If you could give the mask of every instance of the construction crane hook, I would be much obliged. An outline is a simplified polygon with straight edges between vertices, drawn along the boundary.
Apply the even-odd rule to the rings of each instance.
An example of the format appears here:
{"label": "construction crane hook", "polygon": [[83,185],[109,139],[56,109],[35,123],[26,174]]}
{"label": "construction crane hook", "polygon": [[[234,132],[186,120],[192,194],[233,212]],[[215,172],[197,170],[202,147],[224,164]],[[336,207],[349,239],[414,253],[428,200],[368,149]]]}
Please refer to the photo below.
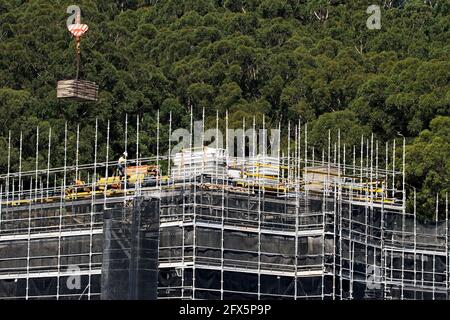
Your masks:
{"label": "construction crane hook", "polygon": [[71,34],[75,37],[76,43],[76,59],[77,67],[76,78],[78,81],[79,77],[80,66],[81,54],[81,37],[87,32],[89,28],[86,24],[76,23],[77,24],[72,24],[68,26],[68,29]]}

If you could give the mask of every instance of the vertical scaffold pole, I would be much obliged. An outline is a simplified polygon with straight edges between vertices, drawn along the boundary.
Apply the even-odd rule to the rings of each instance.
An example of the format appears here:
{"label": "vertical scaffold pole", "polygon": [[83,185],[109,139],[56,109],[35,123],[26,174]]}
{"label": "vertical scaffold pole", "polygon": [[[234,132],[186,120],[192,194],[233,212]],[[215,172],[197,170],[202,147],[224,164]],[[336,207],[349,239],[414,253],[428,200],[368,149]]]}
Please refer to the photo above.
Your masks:
{"label": "vertical scaffold pole", "polygon": [[353,145],[353,178],[352,180],[354,184],[356,181],[356,145]]}
{"label": "vertical scaffold pole", "polygon": [[297,124],[293,123],[295,124],[294,129],[294,149],[292,157],[293,158],[292,165],[292,175],[294,190],[298,190],[296,189],[297,175],[297,170],[298,150],[298,128]]}
{"label": "vertical scaffold pole", "polygon": [[254,158],[253,160],[253,162],[256,157],[257,153],[257,144],[256,127],[256,118],[257,117],[253,116],[253,124],[252,141],[253,139],[252,146],[252,157]]}
{"label": "vertical scaffold pole", "polygon": [[[337,184],[335,179],[333,179],[333,286],[332,297],[334,301],[336,298],[336,253],[338,250],[336,241],[337,239],[336,235],[337,231],[337,227],[338,220],[337,216],[338,212],[337,201]],[[336,168],[336,150],[337,146],[335,142],[334,147],[334,159],[333,164]]]}
{"label": "vertical scaffold pole", "polygon": [[388,172],[389,158],[389,144],[387,141],[385,144],[385,170],[384,183],[385,187],[386,197],[389,198],[389,176]]}
{"label": "vertical scaffold pole", "polygon": [[294,187],[296,198],[295,224],[295,235],[294,242],[295,240],[294,251],[294,273],[295,271],[294,278],[294,300],[297,300],[297,291],[298,283],[297,285],[298,277],[298,240],[299,226],[300,204],[300,200],[299,196],[300,192],[298,177],[298,172],[297,168],[298,162],[298,127],[296,124],[295,129],[295,143],[294,160],[293,164],[295,169],[293,169],[294,173],[293,179],[295,184]]}
{"label": "vertical scaffold pole", "polygon": [[37,127],[36,130],[36,147],[35,166],[35,200],[37,203],[38,195],[38,176],[39,158],[39,127]]}
{"label": "vertical scaffold pole", "polygon": [[[413,243],[414,249],[414,288],[416,288],[417,282],[417,271],[416,273],[417,268],[416,255],[417,255],[416,250],[417,229],[417,225],[416,200],[416,190],[414,187],[413,204],[413,219],[414,227],[413,225],[414,231],[413,229],[414,235],[413,234],[414,241],[414,245]],[[414,289],[414,300],[416,300],[416,295],[417,291],[418,290]]]}
{"label": "vertical scaffold pole", "polygon": [[446,193],[445,202],[445,242],[446,262],[446,269],[445,273],[446,277],[446,300],[448,300],[449,296],[449,256],[448,237],[448,227],[449,229],[448,222],[448,193]]}
{"label": "vertical scaffold pole", "polygon": [[327,175],[327,187],[330,183],[329,178],[330,180],[331,160],[331,130],[328,130],[328,158]]}
{"label": "vertical scaffold pole", "polygon": [[343,167],[343,172],[342,172],[345,177],[346,173],[346,167],[347,169],[346,160],[346,145],[344,142],[343,147],[343,164],[342,169]]}
{"label": "vertical scaffold pole", "polygon": [[[12,196],[11,198],[11,202],[14,203],[15,199],[15,179],[13,176],[12,181],[12,188],[11,192]],[[32,189],[30,192],[33,193]]]}
{"label": "vertical scaffold pole", "polygon": [[[369,263],[368,254],[368,249],[369,227],[369,186],[367,182],[363,183],[365,187],[363,191],[364,197],[365,197],[364,202],[364,210],[365,218],[364,222],[365,228],[364,235],[365,257],[365,284],[367,287],[368,273],[368,267]],[[365,173],[366,173],[364,177],[366,182],[368,175],[368,164],[369,158],[368,160],[369,150],[369,141],[370,140],[366,139],[366,160]],[[364,167],[364,159],[362,159],[361,163]],[[361,172],[365,169],[361,168]]]}
{"label": "vertical scaffold pole", "polygon": [[160,160],[160,111],[158,108],[157,115],[157,154],[156,159],[158,171],[158,188],[160,191],[161,187],[161,181],[162,175],[161,177]]}
{"label": "vertical scaffold pole", "polygon": [[[340,277],[339,281],[340,291],[340,299],[343,300],[343,273],[342,268],[343,264],[342,255],[343,254],[342,249],[342,225],[343,221],[342,216],[342,196],[341,173],[342,168],[341,161],[341,133],[339,128],[338,133],[338,191],[338,202],[339,228],[339,273]],[[345,161],[343,166],[345,169]]]}
{"label": "vertical scaffold pole", "polygon": [[[297,153],[297,176],[296,187],[298,196],[300,195],[301,189],[301,119],[298,119],[298,126]],[[300,211],[300,202],[299,205],[299,209],[297,213],[297,232],[296,245],[297,243],[296,254],[297,258],[296,265],[295,297],[297,300],[298,294],[298,255],[299,257],[298,248],[298,243],[299,239],[298,236],[300,221],[299,222],[301,212]],[[323,297],[323,263],[322,265],[322,275],[321,294],[322,299]],[[322,248],[324,252],[324,240],[322,237]],[[306,203],[306,198],[305,201]]]}
{"label": "vertical scaffold pole", "polygon": [[379,188],[379,144],[378,140],[376,140],[376,144],[375,159],[375,182],[376,180],[375,188],[376,192],[375,193],[377,198],[378,196],[378,192],[377,192]]}
{"label": "vertical scaffold pole", "polygon": [[299,119],[298,122],[298,164],[299,178],[299,182],[300,184],[301,170],[301,160],[302,148],[301,146],[302,142],[301,119]]}
{"label": "vertical scaffold pole", "polygon": [[80,133],[80,126],[78,123],[77,127],[76,144],[76,151],[75,168],[75,180],[76,182],[79,178],[79,174],[78,170],[79,166],[79,151]]}
{"label": "vertical scaffold pole", "polygon": [[305,173],[305,183],[307,184],[308,182],[306,178],[307,174],[308,162],[308,125],[306,122],[305,127],[305,169],[304,167]]}
{"label": "vertical scaffold pole", "polygon": [[[215,183],[218,184],[218,166],[219,158],[218,160],[219,150],[219,146],[221,149],[224,147],[219,145],[219,133],[220,135],[219,128],[219,112],[220,111],[216,110],[216,123],[215,142],[216,153],[215,160]],[[225,177],[225,173],[223,172],[221,174],[222,180],[222,182]],[[222,153],[219,154],[222,155]]]}
{"label": "vertical scaffold pole", "polygon": [[30,270],[30,257],[31,241],[30,243],[31,237],[30,238],[31,232],[31,222],[32,202],[33,204],[32,197],[33,182],[33,178],[31,175],[30,180],[30,197],[28,215],[27,246],[27,256],[26,273],[27,271],[26,280],[26,300],[30,299],[29,298],[29,290]]}
{"label": "vertical scaffold pole", "polygon": [[313,144],[311,152],[312,156],[311,161],[311,166],[315,166],[315,147]]}
{"label": "vertical scaffold pole", "polygon": [[[61,197],[60,200],[59,217],[58,238],[58,246],[57,267],[57,297],[56,295],[57,300],[59,300],[60,292],[60,287],[61,267],[61,252],[62,224],[63,197]],[[64,191],[62,190],[61,194],[64,194]]]}
{"label": "vertical scaffold pole", "polygon": [[[385,204],[384,191],[382,191],[381,199],[382,203],[381,204],[380,231],[380,250],[381,248],[380,257],[381,262],[380,260],[381,275],[383,290],[382,294],[383,299],[386,299],[387,285],[386,273],[385,266],[385,257],[384,236],[384,222],[385,208]],[[377,159],[376,164],[378,170],[378,141],[377,143]]]}
{"label": "vertical scaffold pole", "polygon": [[87,286],[88,293],[88,300],[92,299],[91,298],[92,269],[93,243],[93,233],[94,219],[94,215],[96,208],[95,202],[96,200],[96,194],[95,189],[96,191],[97,177],[97,158],[98,136],[98,118],[96,118],[95,123],[95,132],[94,155],[94,171],[92,177],[92,190],[93,190],[91,198],[90,226],[90,230],[89,255],[89,264],[88,287]]}
{"label": "vertical scaffold pole", "polygon": [[[127,174],[128,160],[128,156],[126,157],[127,158],[124,165],[124,205],[126,205],[127,197]],[[125,149],[125,153],[128,155],[128,115],[127,113],[125,116],[125,135],[124,139]]]}
{"label": "vertical scaffold pole", "polygon": [[354,250],[355,252],[354,246],[355,242],[351,240],[350,245],[349,243],[349,248],[351,248],[351,252],[350,257],[351,255],[350,268],[350,299],[353,300],[353,294],[354,276]]}
{"label": "vertical scaffold pole", "polygon": [[40,188],[40,203],[44,203],[44,195],[43,182],[42,177],[41,175],[39,179],[40,181],[39,180]]}
{"label": "vertical scaffold pole", "polygon": [[[261,217],[262,213],[261,206],[261,194],[264,193],[265,188],[258,190],[258,290],[258,300],[260,300],[261,284],[261,247],[262,249],[261,242],[261,221],[262,221]],[[259,187],[261,184],[261,179],[260,175],[257,176],[257,181]],[[265,136],[265,119],[263,119],[263,135]],[[265,137],[264,139],[265,142]]]}
{"label": "vertical scaffold pole", "polygon": [[322,160],[321,165],[324,166],[325,164],[325,150],[326,149],[322,148]]}
{"label": "vertical scaffold pole", "polygon": [[50,173],[51,155],[51,150],[52,134],[52,130],[50,126],[49,130],[48,141],[48,148],[47,163],[47,167],[46,186],[46,190],[47,199],[49,196],[49,191]]}
{"label": "vertical scaffold pole", "polygon": [[245,168],[246,163],[245,150],[245,136],[246,122],[245,117],[243,117],[242,124],[243,124],[242,131],[242,150],[241,148],[242,156],[242,172],[244,173],[246,169]]}
{"label": "vertical scaffold pole", "polygon": [[64,144],[64,168],[63,185],[63,189],[61,193],[61,198],[63,198],[67,183],[67,151],[68,133],[68,125],[66,120],[65,125]]}
{"label": "vertical scaffold pole", "polygon": [[[138,113],[136,120],[136,167],[139,167],[140,165],[140,148],[139,150],[140,144],[140,118]],[[142,180],[139,178],[137,178],[135,184],[135,195],[141,195],[141,184]],[[136,176],[138,177],[137,170],[136,172]]]}
{"label": "vertical scaffold pole", "polygon": [[263,149],[262,152],[263,158],[265,157],[266,153],[266,144],[267,140],[266,135],[265,118],[265,116],[263,113],[263,122],[262,139],[262,145]]}
{"label": "vertical scaffold pole", "polygon": [[[402,160],[402,275],[401,273],[402,281],[402,301],[404,297],[405,276],[405,272],[404,268],[405,262],[405,236],[406,228],[405,230],[406,218],[406,201],[405,178],[405,156],[406,140],[403,136]],[[395,152],[392,157],[395,158]]]}
{"label": "vertical scaffold pole", "polygon": [[369,186],[370,195],[371,213],[372,215],[373,213],[373,200],[374,196],[373,187],[373,153],[374,139],[374,135],[372,132],[371,136],[370,149],[370,188]]}
{"label": "vertical scaffold pole", "polygon": [[[364,137],[362,134],[361,139],[361,144],[360,161],[360,181],[361,187],[363,187],[364,183],[363,182],[363,170],[364,152]],[[360,191],[360,197],[362,196],[363,192],[362,188]]]}
{"label": "vertical scaffold pole", "polygon": [[[223,180],[224,182],[224,186],[222,190],[222,201],[221,206],[222,204],[221,213],[221,288],[220,286],[221,300],[225,299],[224,298],[224,235],[225,213],[225,180]],[[225,146],[226,152],[226,156],[229,157],[230,156],[229,152],[228,139],[228,120],[229,122],[228,115],[228,110],[226,110],[225,123],[226,137]],[[228,195],[228,188],[227,190],[227,197]],[[228,204],[226,207],[228,208]],[[228,180],[227,183],[228,185]],[[228,201],[228,196],[227,199]]]}
{"label": "vertical scaffold pole", "polygon": [[289,187],[290,183],[290,179],[291,175],[290,176],[291,167],[290,163],[291,157],[290,155],[291,151],[290,142],[291,144],[291,123],[289,120],[288,125],[288,145],[287,162],[288,171],[287,176],[287,183],[286,187]]}
{"label": "vertical scaffold pole", "polygon": [[[437,193],[436,196],[436,200],[435,219],[435,240],[437,244],[439,239],[438,233],[438,229],[439,209],[439,193]],[[433,266],[432,289],[432,300],[435,300],[435,274],[436,270],[435,268],[436,254],[433,254]]]}
{"label": "vertical scaffold pole", "polygon": [[395,198],[395,167],[396,163],[395,159],[396,151],[396,141],[394,138],[393,143],[392,160],[392,198]]}
{"label": "vertical scaffold pole", "polygon": [[337,145],[336,141],[333,145],[334,149],[333,147],[333,164],[337,170]]}
{"label": "vertical scaffold pole", "polygon": [[[220,285],[220,299],[223,300],[224,298],[224,234],[225,212],[225,180],[226,176],[224,175],[222,178],[222,184],[221,205],[221,254]],[[215,137],[218,138],[218,135]]]}
{"label": "vertical scaffold pole", "polygon": [[406,180],[405,182],[406,176],[406,140],[404,136],[403,139],[402,158],[402,200],[403,216],[405,216],[406,212]]}
{"label": "vertical scaffold pole", "polygon": [[[424,276],[425,272],[424,267],[424,261],[425,261],[424,257],[424,253],[421,253],[421,286],[423,289],[425,281]],[[422,291],[421,298],[424,299],[424,294]]]}
{"label": "vertical scaffold pole", "polygon": [[[280,182],[282,182],[284,178],[283,173],[284,175],[283,166],[283,161],[281,153],[281,145],[277,150],[277,158],[279,169],[279,176]],[[280,144],[281,144],[281,122],[279,122],[278,125],[278,130],[277,137]],[[277,196],[279,196],[279,188],[277,188]],[[259,170],[259,166],[258,169]],[[259,173],[259,171],[257,172]]]}
{"label": "vertical scaffold pole", "polygon": [[109,158],[110,138],[110,120],[108,120],[107,123],[107,129],[106,148],[106,154],[105,161],[106,159],[105,172],[105,176],[104,195],[104,209],[108,208],[107,207],[106,203],[107,199],[108,182],[109,174]]}
{"label": "vertical scaffold pole", "polygon": [[[68,139],[67,126],[67,122],[65,122],[64,143],[64,176],[61,187],[60,194],[59,212],[58,241],[58,255],[57,278],[57,300],[59,300],[60,290],[61,266],[61,246],[62,232],[63,216],[65,200],[66,181],[67,161],[67,147]],[[56,178],[56,173],[55,176],[55,193],[56,191],[56,183],[57,185]]]}
{"label": "vertical scaffold pole", "polygon": [[207,155],[205,145],[205,108],[202,108],[202,122],[201,141],[201,148],[202,154],[203,160],[202,158],[201,177],[201,182],[203,185],[204,179],[205,168],[207,157]]}
{"label": "vertical scaffold pole", "polygon": [[296,169],[297,173],[296,178],[296,184],[297,192],[300,192],[300,178],[301,174],[300,169],[301,166],[300,161],[301,136],[300,129],[301,131],[300,124],[300,120],[298,124],[296,127],[296,136],[297,134],[296,141],[296,151],[297,149],[296,158]]}
{"label": "vertical scaffold pole", "polygon": [[[331,132],[332,131],[328,130],[328,156],[327,173],[327,177],[325,183],[324,189],[322,193],[322,252],[322,275],[321,284],[322,288],[321,293],[321,299],[324,300],[325,294],[325,284],[326,262],[326,247],[325,243],[326,239],[326,217],[328,209],[328,202],[327,202],[329,195],[330,183],[329,178],[330,180],[331,144]],[[307,194],[307,191],[304,192]],[[306,171],[306,165],[305,168]]]}
{"label": "vertical scaffold pole", "polygon": [[[436,227],[437,227],[439,216],[439,193],[436,194],[436,199],[435,216],[435,221]],[[436,231],[436,237],[437,235],[437,229]]]}
{"label": "vertical scaffold pole", "polygon": [[[6,188],[6,202],[8,206],[9,199],[10,181],[10,174],[11,156],[11,131],[9,131],[8,136],[8,150],[7,169]],[[20,186],[20,183],[19,184]]]}
{"label": "vertical scaffold pole", "polygon": [[169,185],[170,183],[170,177],[172,176],[171,163],[171,146],[172,138],[171,140],[172,130],[172,111],[170,111],[169,114],[169,127],[168,146],[168,170],[167,174],[169,178],[168,183]]}
{"label": "vertical scaffold pole", "polygon": [[369,157],[370,141],[368,137],[366,140],[366,157],[365,174],[366,180],[369,181],[370,175],[370,169],[369,171],[370,165]]}
{"label": "vertical scaffold pole", "polygon": [[2,229],[2,212],[3,196],[3,184],[1,184],[0,187],[0,233]]}
{"label": "vertical scaffold pole", "polygon": [[[353,263],[352,253],[353,235],[353,186],[351,186],[349,192],[349,246],[348,248],[349,252],[348,256],[349,262],[349,280],[350,284],[349,293],[349,299],[352,300],[353,298],[353,267],[352,269]],[[351,180],[353,184],[355,180],[354,175],[355,177],[355,168],[356,162],[355,153],[356,147],[357,146],[353,145],[353,177]]]}
{"label": "vertical scaffold pole", "polygon": [[[60,293],[60,289],[61,267],[61,240],[62,226],[63,206],[63,202],[65,191],[65,187],[62,187],[60,191],[59,215],[58,237],[58,246],[57,267],[57,292],[56,299],[59,300]],[[48,173],[49,175],[50,159],[50,148],[49,146],[48,166]],[[64,143],[65,147],[65,151],[67,148],[67,143],[66,134],[65,136]],[[56,195],[56,174],[55,176],[55,187],[54,191]],[[49,138],[49,142],[50,144],[50,140]]]}
{"label": "vertical scaffold pole", "polygon": [[21,130],[20,134],[19,151],[19,178],[18,176],[19,184],[19,199],[20,201],[20,196],[23,190],[22,185],[22,159],[23,141],[23,133]]}
{"label": "vertical scaffold pole", "polygon": [[229,152],[229,146],[228,141],[229,143],[228,128],[228,120],[229,122],[228,115],[228,110],[226,110],[225,123],[225,130],[226,138],[225,145],[226,153],[228,156],[232,156],[231,155]]}
{"label": "vertical scaffold pole", "polygon": [[[193,138],[194,132],[193,113],[193,109],[191,105],[190,114],[190,139],[189,150],[190,148],[189,157],[190,164],[189,168],[190,172],[189,179],[190,183],[192,183],[192,167],[194,167],[194,174],[197,172],[196,171],[196,166],[194,166],[192,165],[193,161],[192,161],[194,142],[194,136]],[[194,176],[194,180],[195,178],[195,174]]]}
{"label": "vertical scaffold pole", "polygon": [[[186,219],[186,196],[182,196],[183,205],[182,208],[182,242],[181,255],[182,267],[181,274],[182,272],[181,285],[182,289],[181,290],[181,298],[184,298],[185,290],[185,254],[186,250],[185,247]],[[188,149],[190,150],[192,142],[192,106],[190,112],[190,122],[189,141],[189,145]],[[183,193],[186,193],[186,176],[188,172],[184,171],[182,172],[183,182],[183,188],[182,186]],[[184,163],[184,157],[185,151],[183,145],[182,156],[182,165],[179,167],[181,170]],[[190,192],[191,190],[191,185],[189,185],[189,191],[188,196],[189,194],[188,203],[191,196]],[[191,181],[191,173],[189,172],[189,181]]]}
{"label": "vertical scaffold pole", "polygon": [[[197,241],[196,236],[197,210],[197,165],[194,165],[193,189],[193,217],[192,221],[193,231],[192,230],[193,235],[192,246],[193,246],[192,255],[192,261],[193,263],[192,268],[193,272],[192,277],[192,299],[195,300],[196,294],[196,254],[197,248],[196,243]],[[194,130],[193,115],[193,110],[191,106],[191,116],[192,130]],[[193,148],[190,153],[191,157],[191,163],[192,165]],[[191,147],[194,148],[195,141]],[[195,137],[192,138],[195,140]]]}

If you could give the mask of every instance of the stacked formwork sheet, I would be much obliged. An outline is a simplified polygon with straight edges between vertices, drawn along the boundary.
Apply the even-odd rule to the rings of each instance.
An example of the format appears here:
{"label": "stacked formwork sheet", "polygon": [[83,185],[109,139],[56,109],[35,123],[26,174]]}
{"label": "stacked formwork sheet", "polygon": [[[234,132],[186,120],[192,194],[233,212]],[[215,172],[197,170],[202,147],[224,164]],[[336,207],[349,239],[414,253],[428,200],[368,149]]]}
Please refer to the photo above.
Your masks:
{"label": "stacked formwork sheet", "polygon": [[176,154],[173,159],[174,165],[171,173],[173,178],[178,179],[184,179],[202,174],[225,177],[228,173],[226,168],[227,162],[226,150],[222,149],[204,147],[202,148],[186,149],[181,152]]}
{"label": "stacked formwork sheet", "polygon": [[337,185],[344,182],[344,179],[340,177],[342,172],[335,166],[316,166],[314,167],[305,168],[304,171],[305,190],[312,191],[321,192],[327,189],[333,188],[333,186]]}

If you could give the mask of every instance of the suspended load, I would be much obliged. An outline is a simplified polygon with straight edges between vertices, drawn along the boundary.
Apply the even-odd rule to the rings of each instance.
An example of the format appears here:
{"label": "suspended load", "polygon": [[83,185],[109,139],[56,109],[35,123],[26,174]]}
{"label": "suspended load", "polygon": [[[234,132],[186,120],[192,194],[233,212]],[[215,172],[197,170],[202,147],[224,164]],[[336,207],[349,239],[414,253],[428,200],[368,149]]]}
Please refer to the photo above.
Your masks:
{"label": "suspended load", "polygon": [[69,32],[73,35],[76,41],[76,60],[77,66],[76,79],[58,81],[57,86],[57,98],[70,100],[78,102],[83,102],[98,101],[98,85],[93,82],[79,79],[81,56],[81,52],[80,47],[81,37],[87,32],[89,28],[86,24],[81,24],[78,17],[77,23],[69,25],[68,28]]}

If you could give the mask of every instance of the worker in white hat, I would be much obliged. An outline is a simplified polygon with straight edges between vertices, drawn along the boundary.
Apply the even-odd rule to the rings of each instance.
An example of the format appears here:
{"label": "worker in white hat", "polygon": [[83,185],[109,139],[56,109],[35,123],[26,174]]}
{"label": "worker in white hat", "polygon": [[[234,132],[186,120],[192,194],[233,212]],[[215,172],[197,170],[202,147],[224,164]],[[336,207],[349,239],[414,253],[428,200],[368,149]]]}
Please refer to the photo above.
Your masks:
{"label": "worker in white hat", "polygon": [[126,151],[121,155],[121,156],[118,161],[117,166],[117,172],[118,172],[120,176],[124,176],[124,166],[125,166],[128,154]]}

